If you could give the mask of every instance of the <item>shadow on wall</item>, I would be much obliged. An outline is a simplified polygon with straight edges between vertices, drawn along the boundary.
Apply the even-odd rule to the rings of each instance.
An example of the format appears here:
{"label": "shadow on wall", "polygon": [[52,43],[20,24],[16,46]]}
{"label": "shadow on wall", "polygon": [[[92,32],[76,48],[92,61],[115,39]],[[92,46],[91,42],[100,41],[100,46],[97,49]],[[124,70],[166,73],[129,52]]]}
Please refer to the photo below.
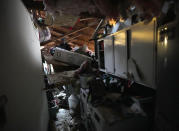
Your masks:
{"label": "shadow on wall", "polygon": [[3,128],[5,126],[6,122],[6,115],[5,108],[8,101],[7,96],[3,95],[1,96],[0,97],[0,128]]}
{"label": "shadow on wall", "polygon": [[0,101],[0,131],[12,131],[10,130],[19,131],[47,131],[48,127],[48,109],[45,91],[43,91],[44,86],[43,77],[41,57],[40,47],[40,43],[38,37],[38,30],[34,25],[28,11],[24,6],[21,0],[2,0],[0,6],[0,12],[3,12],[0,22],[0,37],[1,49],[0,54],[1,58],[0,67],[0,92],[2,89],[3,93],[0,93],[0,96],[5,94],[8,99],[8,104],[6,98],[4,95]]}

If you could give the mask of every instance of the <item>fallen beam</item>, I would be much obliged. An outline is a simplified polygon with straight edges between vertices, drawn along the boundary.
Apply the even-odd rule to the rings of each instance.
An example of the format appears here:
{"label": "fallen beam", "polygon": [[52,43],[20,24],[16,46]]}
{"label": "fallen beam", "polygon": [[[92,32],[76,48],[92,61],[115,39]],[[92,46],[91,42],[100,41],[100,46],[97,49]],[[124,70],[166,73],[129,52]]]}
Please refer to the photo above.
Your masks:
{"label": "fallen beam", "polygon": [[93,23],[86,27],[81,28],[74,31],[71,31],[71,32],[64,35],[59,38],[60,39],[67,37],[66,36],[74,34],[87,29],[92,26],[96,25],[96,21],[95,24]]}

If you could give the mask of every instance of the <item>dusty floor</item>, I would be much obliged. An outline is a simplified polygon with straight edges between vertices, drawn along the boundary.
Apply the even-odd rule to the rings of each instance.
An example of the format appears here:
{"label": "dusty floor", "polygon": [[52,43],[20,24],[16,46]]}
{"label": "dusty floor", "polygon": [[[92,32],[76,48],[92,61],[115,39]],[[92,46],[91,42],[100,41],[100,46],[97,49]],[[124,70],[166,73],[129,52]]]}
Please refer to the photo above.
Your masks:
{"label": "dusty floor", "polygon": [[63,109],[59,109],[59,112],[57,114],[57,121],[55,122],[57,130],[58,131],[70,131],[70,123],[72,119],[72,118],[69,113],[69,110]]}
{"label": "dusty floor", "polygon": [[58,113],[57,114],[57,121],[55,122],[56,128],[57,131],[85,131],[85,129],[81,123],[81,121],[79,117],[77,116],[76,116],[72,118],[70,114],[70,111],[66,109],[59,109]]}

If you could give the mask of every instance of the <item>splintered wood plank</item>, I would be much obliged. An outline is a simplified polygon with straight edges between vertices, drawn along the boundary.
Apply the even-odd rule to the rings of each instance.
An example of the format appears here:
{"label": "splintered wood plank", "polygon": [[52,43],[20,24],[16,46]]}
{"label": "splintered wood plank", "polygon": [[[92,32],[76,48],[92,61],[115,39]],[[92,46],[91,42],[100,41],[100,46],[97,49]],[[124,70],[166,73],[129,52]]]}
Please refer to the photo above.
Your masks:
{"label": "splintered wood plank", "polygon": [[60,37],[59,39],[65,38],[65,37],[79,32],[87,29],[92,26],[94,26],[98,23],[95,22],[86,27],[83,27],[79,29],[72,31]]}
{"label": "splintered wood plank", "polygon": [[61,34],[57,32],[52,30],[51,32],[50,30],[51,34],[52,35],[56,37],[60,37],[64,34]]}

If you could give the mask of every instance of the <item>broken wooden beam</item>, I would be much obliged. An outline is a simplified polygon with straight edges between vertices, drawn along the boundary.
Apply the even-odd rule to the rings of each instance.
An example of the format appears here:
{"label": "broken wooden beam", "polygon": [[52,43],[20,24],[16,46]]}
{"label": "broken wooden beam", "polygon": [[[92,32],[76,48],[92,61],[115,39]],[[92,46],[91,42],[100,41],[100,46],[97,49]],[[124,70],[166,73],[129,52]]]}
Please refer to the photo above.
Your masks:
{"label": "broken wooden beam", "polygon": [[97,18],[82,18],[84,19],[80,19],[80,22],[84,21],[95,20]]}
{"label": "broken wooden beam", "polygon": [[87,29],[92,26],[96,25],[96,21],[95,23],[89,25],[89,26],[78,29],[70,32],[60,37],[59,39],[65,38],[66,36],[74,34]]}

